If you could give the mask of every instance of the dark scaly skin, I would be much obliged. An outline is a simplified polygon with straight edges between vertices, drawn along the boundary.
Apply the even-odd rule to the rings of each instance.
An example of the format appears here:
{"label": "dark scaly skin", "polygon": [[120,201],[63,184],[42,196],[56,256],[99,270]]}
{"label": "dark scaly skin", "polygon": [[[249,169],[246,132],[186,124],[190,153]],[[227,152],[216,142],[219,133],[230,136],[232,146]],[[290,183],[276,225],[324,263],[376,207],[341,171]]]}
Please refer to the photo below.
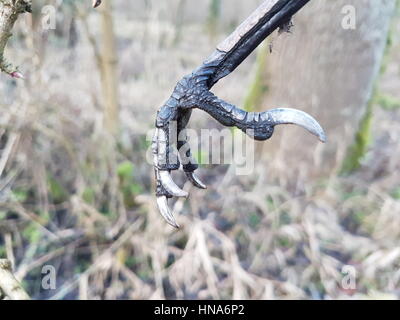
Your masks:
{"label": "dark scaly skin", "polygon": [[[156,127],[164,133],[166,149],[164,153],[160,153],[160,138],[155,135],[153,143],[153,152],[156,156],[155,167],[157,184],[156,195],[171,198],[172,196],[161,183],[159,177],[159,171],[179,170],[180,164],[176,147],[179,151],[184,145],[186,152],[180,154],[181,159],[186,157],[191,159],[183,164],[183,170],[187,172],[194,172],[198,166],[191,158],[190,149],[187,145],[187,141],[177,141],[176,137],[184,130],[190,118],[192,109],[197,108],[206,112],[223,125],[230,127],[234,126],[247,133],[257,140],[267,140],[273,135],[274,125],[266,112],[247,112],[238,108],[231,104],[220,99],[210,92],[213,85],[236,69],[250,53],[254,51],[262,41],[276,29],[283,28],[289,24],[293,15],[309,2],[309,0],[272,0],[263,2],[259,9],[228,38],[220,44],[210,57],[198,68],[190,74],[183,77],[177,84],[171,96],[163,106],[158,110],[156,121]],[[177,123],[177,127],[172,130],[171,123]]]}

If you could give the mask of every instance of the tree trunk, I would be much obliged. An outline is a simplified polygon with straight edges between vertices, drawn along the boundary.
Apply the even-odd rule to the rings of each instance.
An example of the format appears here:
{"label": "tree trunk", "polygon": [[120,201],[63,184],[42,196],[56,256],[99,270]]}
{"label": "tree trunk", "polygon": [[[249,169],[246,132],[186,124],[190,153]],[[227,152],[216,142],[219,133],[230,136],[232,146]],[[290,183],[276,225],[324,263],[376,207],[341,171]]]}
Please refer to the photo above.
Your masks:
{"label": "tree trunk", "polygon": [[102,21],[101,25],[102,35],[102,43],[100,67],[101,67],[102,88],[104,103],[104,123],[107,130],[112,134],[116,134],[118,129],[119,107],[117,69],[117,57],[112,12],[112,1],[106,1],[101,5]]}
{"label": "tree trunk", "polygon": [[[264,145],[264,155],[273,157],[280,163],[285,163],[284,170],[299,170],[301,161],[314,165],[306,166],[310,172],[301,172],[306,175],[329,173],[332,168],[340,167],[348,147],[354,140],[354,135],[358,128],[360,120],[366,112],[367,104],[371,96],[374,81],[379,71],[388,33],[388,29],[395,6],[395,0],[337,0],[335,1],[312,1],[294,17],[294,27],[291,34],[283,34],[273,41],[272,54],[268,56],[266,68],[268,91],[264,96],[263,107],[291,107],[303,110],[311,114],[323,125],[328,137],[328,143],[323,147],[317,147],[317,141],[298,128],[286,128],[281,131],[278,127],[272,140]],[[349,13],[355,8],[355,29],[351,28]]]}

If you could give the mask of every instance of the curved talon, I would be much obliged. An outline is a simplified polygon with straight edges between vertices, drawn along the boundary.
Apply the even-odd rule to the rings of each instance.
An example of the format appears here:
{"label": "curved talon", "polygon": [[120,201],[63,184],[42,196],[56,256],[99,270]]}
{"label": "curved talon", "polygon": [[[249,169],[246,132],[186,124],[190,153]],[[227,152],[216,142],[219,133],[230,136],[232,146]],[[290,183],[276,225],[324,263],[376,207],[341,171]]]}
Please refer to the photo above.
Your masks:
{"label": "curved talon", "polygon": [[207,187],[197,176],[194,172],[185,172],[187,177],[192,183],[195,186],[201,189],[207,189]]}
{"label": "curved talon", "polygon": [[177,224],[177,223],[173,215],[168,206],[167,196],[160,196],[158,197],[157,198],[157,203],[159,210],[161,214],[167,222],[169,224],[177,229],[181,227]]}
{"label": "curved talon", "polygon": [[274,125],[287,124],[294,124],[304,128],[312,134],[318,137],[321,142],[326,142],[326,136],[324,131],[320,125],[313,117],[306,113],[302,111],[296,109],[288,108],[276,108],[278,109],[273,109],[265,112],[270,116],[271,121]]}
{"label": "curved talon", "polygon": [[163,186],[172,196],[181,197],[187,197],[188,193],[177,186],[173,180],[170,173],[169,172],[164,170],[160,170],[159,172],[160,180]]}
{"label": "curved talon", "polygon": [[103,1],[99,0],[93,0],[92,3],[93,8],[97,8],[101,3]]}

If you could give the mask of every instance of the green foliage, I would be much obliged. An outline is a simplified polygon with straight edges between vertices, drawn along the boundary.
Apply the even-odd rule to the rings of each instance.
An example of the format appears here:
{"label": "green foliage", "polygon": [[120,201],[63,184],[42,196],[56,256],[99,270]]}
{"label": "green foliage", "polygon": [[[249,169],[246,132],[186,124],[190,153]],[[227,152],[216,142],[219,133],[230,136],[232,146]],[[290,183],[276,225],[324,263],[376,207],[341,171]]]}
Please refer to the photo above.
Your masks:
{"label": "green foliage", "polygon": [[41,233],[37,227],[37,226],[32,223],[23,229],[22,234],[24,238],[25,238],[32,244],[38,243],[41,237]]}
{"label": "green foliage", "polygon": [[248,217],[249,221],[250,222],[248,222],[251,228],[256,229],[259,225],[261,222],[261,216],[254,212],[248,215],[250,216]]}
{"label": "green foliage", "polygon": [[47,181],[48,189],[50,196],[51,196],[54,203],[61,203],[65,201],[68,197],[68,193],[67,191],[61,184],[53,175],[49,173],[47,177]]}
{"label": "green foliage", "polygon": [[349,174],[353,172],[359,168],[364,157],[367,151],[371,141],[372,110],[372,103],[370,103],[367,111],[360,123],[359,129],[355,136],[355,141],[349,148],[347,152],[347,156],[342,166],[341,173],[344,174]]}
{"label": "green foliage", "polygon": [[127,161],[125,161],[118,166],[117,170],[118,176],[122,179],[128,179],[132,176],[133,172],[133,165],[131,162]]}
{"label": "green foliage", "polygon": [[388,110],[392,110],[399,109],[400,107],[400,99],[397,98],[387,94],[378,94],[377,98],[377,102],[383,109]]}
{"label": "green foliage", "polygon": [[355,228],[356,232],[366,235],[367,234],[372,234],[375,227],[375,223],[372,222],[371,217],[371,213],[373,212],[369,212],[369,209],[361,209],[352,213],[349,217],[352,220],[348,222],[351,227],[352,225],[354,229]]}
{"label": "green foliage", "polygon": [[125,261],[125,265],[130,268],[133,268],[141,262],[133,255],[130,255],[126,257]]}
{"label": "green foliage", "polygon": [[13,197],[17,202],[21,202],[22,203],[26,201],[28,197],[28,191],[21,189],[16,189],[18,190],[13,190],[12,195],[13,193]]}
{"label": "green foliage", "polygon": [[269,195],[266,199],[266,204],[267,202],[268,209],[272,211],[276,209],[276,205],[273,198],[270,196]]}
{"label": "green foliage", "polygon": [[[394,27],[394,23],[392,23],[389,29],[386,41],[386,46],[381,63],[380,72],[374,84],[372,95],[368,104],[367,109],[360,123],[356,134],[354,143],[349,148],[345,159],[342,166],[341,173],[344,174],[349,174],[360,168],[362,160],[364,158],[371,140],[372,135],[371,128],[373,113],[373,108],[376,103],[380,103],[383,107],[385,106],[392,108],[398,104],[394,100],[379,94],[379,82],[381,77],[386,71],[389,60],[389,54],[393,44]],[[398,1],[396,5],[400,5]]]}
{"label": "green foliage", "polygon": [[293,243],[288,237],[280,236],[278,237],[277,238],[277,244],[279,247],[288,248],[292,247],[293,245]]}
{"label": "green foliage", "polygon": [[95,201],[95,192],[93,188],[87,187],[83,192],[82,197],[85,202],[89,204],[93,204]]}
{"label": "green foliage", "polygon": [[137,183],[134,178],[134,168],[133,163],[129,161],[125,161],[120,164],[117,168],[117,173],[119,177],[120,183],[120,188],[123,194],[126,207],[131,207],[135,205],[134,200],[136,195],[142,192],[141,184]]}
{"label": "green foliage", "polygon": [[400,187],[398,187],[394,189],[391,193],[391,195],[394,199],[399,200],[400,200]]}
{"label": "green foliage", "polygon": [[254,78],[249,88],[248,92],[244,101],[244,109],[247,111],[253,111],[257,109],[260,105],[262,101],[263,95],[268,91],[268,87],[265,81],[265,73],[267,61],[266,47],[267,47],[265,42],[258,50],[257,58],[255,66]]}
{"label": "green foliage", "polygon": [[2,258],[6,257],[6,250],[4,246],[0,245],[0,258]]}

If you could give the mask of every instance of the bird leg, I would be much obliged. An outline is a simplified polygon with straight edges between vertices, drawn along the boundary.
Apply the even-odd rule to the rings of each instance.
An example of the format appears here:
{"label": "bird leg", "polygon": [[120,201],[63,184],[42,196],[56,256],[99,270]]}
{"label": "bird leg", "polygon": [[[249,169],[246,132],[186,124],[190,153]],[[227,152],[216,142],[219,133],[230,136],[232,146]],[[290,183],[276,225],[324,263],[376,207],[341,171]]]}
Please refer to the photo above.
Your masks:
{"label": "bird leg", "polygon": [[192,156],[185,132],[185,128],[190,118],[192,109],[197,108],[206,112],[222,124],[230,127],[235,126],[256,140],[267,140],[272,136],[276,125],[287,124],[293,124],[301,126],[319,138],[324,143],[326,139],[325,133],[316,120],[309,115],[299,110],[284,108],[273,109],[265,112],[247,112],[235,106],[216,97],[210,90],[216,82],[233,72],[248,55],[269,35],[275,30],[286,28],[293,15],[309,2],[309,0],[265,0],[259,8],[224,41],[217,48],[207,60],[198,68],[178,82],[171,96],[158,112],[156,122],[156,130],[152,144],[156,182],[157,204],[162,215],[174,228],[178,226],[168,206],[167,199],[174,197],[187,197],[188,193],[176,185],[171,176],[171,171],[180,169],[180,158],[184,172],[190,181],[199,188],[207,188],[194,173],[198,166]]}
{"label": "bird leg", "polygon": [[198,106],[198,108],[203,110],[209,114],[215,119],[225,126],[235,126],[254,139],[259,141],[263,141],[268,139],[273,135],[275,125],[288,124],[295,124],[305,129],[317,137],[322,142],[326,142],[326,137],[322,128],[316,120],[305,112],[299,110],[288,108],[278,108],[263,112],[247,112],[235,106],[220,99],[207,90]]}

